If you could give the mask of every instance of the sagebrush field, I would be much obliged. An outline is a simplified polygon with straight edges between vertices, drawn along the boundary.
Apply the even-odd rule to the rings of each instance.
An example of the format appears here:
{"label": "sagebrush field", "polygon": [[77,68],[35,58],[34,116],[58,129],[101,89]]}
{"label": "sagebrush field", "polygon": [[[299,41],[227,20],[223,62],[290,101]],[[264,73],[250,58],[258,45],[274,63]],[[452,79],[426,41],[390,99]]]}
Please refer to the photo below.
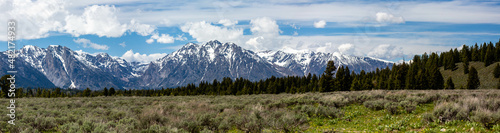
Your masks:
{"label": "sagebrush field", "polygon": [[[81,97],[67,98],[24,98],[16,99],[17,109],[17,119],[15,127],[7,123],[7,118],[3,116],[0,122],[1,132],[120,132],[254,132],[344,132],[351,131],[360,132],[364,131],[371,132],[442,132],[500,132],[500,90],[426,90],[418,91],[402,90],[396,91],[374,90],[370,91],[336,92],[324,93],[243,95],[239,96],[174,96],[152,97],[101,97],[85,98]],[[1,109],[0,114],[7,114],[7,109]],[[8,103],[7,99],[0,99],[0,103]]]}

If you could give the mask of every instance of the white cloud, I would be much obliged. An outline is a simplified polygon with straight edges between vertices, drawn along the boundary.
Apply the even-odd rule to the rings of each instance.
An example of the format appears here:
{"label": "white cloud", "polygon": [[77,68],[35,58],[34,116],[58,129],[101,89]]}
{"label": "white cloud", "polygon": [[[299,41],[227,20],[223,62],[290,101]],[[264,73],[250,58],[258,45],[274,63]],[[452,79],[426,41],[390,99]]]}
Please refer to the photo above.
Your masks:
{"label": "white cloud", "polygon": [[246,41],[245,45],[246,44],[253,46],[260,45],[262,41],[264,38],[265,37],[259,36],[257,37],[251,38],[247,41]]}
{"label": "white cloud", "polygon": [[158,43],[173,43],[174,42],[174,38],[167,34],[161,34],[161,35],[157,40]]}
{"label": "white cloud", "polygon": [[232,21],[228,19],[222,19],[218,21],[218,23],[224,25],[226,27],[234,26],[234,25],[238,24],[238,21],[234,20],[236,21]]}
{"label": "white cloud", "polygon": [[383,44],[376,47],[370,52],[366,55],[373,57],[384,59],[392,59],[400,57],[404,56],[403,55],[402,48],[387,44]]}
{"label": "white cloud", "polygon": [[156,53],[147,55],[147,54],[134,53],[132,49],[124,53],[121,57],[122,58],[130,62],[138,62],[147,63],[153,61],[154,61],[167,55],[166,53]]}
{"label": "white cloud", "polygon": [[[0,31],[7,31],[7,22],[10,18],[16,20],[16,35],[17,39],[34,39],[43,38],[49,36],[49,31],[60,31],[63,24],[62,23],[67,12],[64,6],[64,2],[59,0],[45,0],[41,1],[19,0],[0,0],[0,20],[0,24],[6,26],[0,26]],[[0,34],[0,41],[7,41],[7,34]]]}
{"label": "white cloud", "polygon": [[65,20],[66,20],[66,24],[64,27],[65,31],[77,37],[84,34],[94,34],[100,37],[104,36],[109,37],[118,37],[122,36],[127,29],[127,24],[120,24],[116,15],[117,9],[113,6],[105,5],[101,6],[97,5],[92,5],[94,6],[87,7],[81,16],[71,15],[67,16]]}
{"label": "white cloud", "polygon": [[183,41],[187,39],[186,38],[181,36],[180,34],[179,36],[174,38],[175,37],[173,37],[168,34],[162,34],[160,35],[156,33],[154,34],[149,38],[151,39],[147,39],[146,42],[149,44],[153,43],[156,39],[156,42],[161,43],[173,43],[176,41],[174,40],[179,40]]}
{"label": "white cloud", "polygon": [[222,42],[234,42],[239,39],[243,36],[243,29],[230,28],[226,28],[215,26],[205,21],[200,21],[202,22],[189,22],[181,26],[181,30],[189,34],[199,42],[206,42],[212,40],[218,40]]}
{"label": "white cloud", "polygon": [[81,38],[79,38],[75,40],[72,40],[76,43],[81,45],[85,48],[91,48],[99,50],[107,50],[110,48],[106,45],[101,45],[94,43],[87,39]]}
{"label": "white cloud", "polygon": [[314,22],[314,27],[317,28],[324,28],[326,25],[326,21],[324,20],[320,20],[322,21]]}
{"label": "white cloud", "polygon": [[130,22],[130,24],[128,28],[130,32],[136,32],[140,35],[142,36],[146,36],[151,34],[155,31],[156,27],[151,25],[137,23],[135,19],[132,19]]}
{"label": "white cloud", "polygon": [[272,19],[268,17],[259,17],[261,18],[252,19],[250,22],[251,26],[250,30],[251,30],[252,34],[251,38],[246,41],[245,44],[249,46],[245,48],[247,48],[259,51],[261,50],[281,48],[282,46],[281,40],[277,39],[277,38],[282,31],[280,30],[278,25],[275,20]]}
{"label": "white cloud", "polygon": [[257,35],[267,37],[278,36],[281,31],[275,20],[272,19],[268,17],[262,17],[260,18],[252,19],[250,23],[252,25],[250,30],[254,34],[252,35]]}
{"label": "white cloud", "polygon": [[347,43],[345,44],[343,44],[338,47],[339,52],[343,54],[346,54],[350,55],[354,53],[355,47],[353,44]]}
{"label": "white cloud", "polygon": [[125,42],[123,42],[119,44],[120,46],[125,47],[126,47],[126,46]]}
{"label": "white cloud", "polygon": [[377,13],[376,14],[376,21],[380,23],[395,23],[399,24],[400,23],[405,23],[405,19],[404,21],[403,17],[397,17],[391,14],[390,14],[383,12],[379,12]]}

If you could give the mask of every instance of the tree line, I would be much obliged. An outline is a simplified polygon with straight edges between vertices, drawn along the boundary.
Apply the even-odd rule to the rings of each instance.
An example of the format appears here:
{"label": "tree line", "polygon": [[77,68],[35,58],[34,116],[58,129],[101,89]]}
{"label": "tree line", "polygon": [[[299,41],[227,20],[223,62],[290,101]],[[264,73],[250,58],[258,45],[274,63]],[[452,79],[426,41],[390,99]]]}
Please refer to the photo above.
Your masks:
{"label": "tree line", "polygon": [[[477,89],[480,85],[477,69],[473,67],[469,67],[469,62],[483,62],[487,66],[500,61],[500,40],[495,45],[491,42],[480,45],[476,44],[472,46],[463,45],[460,50],[456,48],[446,52],[415,55],[409,64],[405,62],[398,64],[393,64],[392,67],[388,67],[369,72],[363,70],[357,74],[346,66],[336,66],[333,61],[329,61],[325,71],[321,75],[311,74],[310,73],[306,76],[293,76],[277,77],[273,76],[269,78],[253,82],[247,79],[240,78],[234,79],[227,77],[223,78],[221,81],[215,80],[211,82],[203,81],[197,85],[191,84],[174,88],[150,89],[141,90],[137,89],[126,90],[111,88],[106,88],[95,91],[88,88],[84,90],[66,89],[63,90],[59,88],[51,89],[26,89],[20,88],[16,90],[16,97],[83,97],[106,96],[176,96],[199,95],[235,95],[258,94],[296,93],[315,92],[348,91],[379,89],[395,90],[406,89],[410,90],[419,89],[456,89],[450,76],[445,82],[439,69],[442,67],[446,70],[455,71],[457,68],[456,63],[463,62],[464,74],[468,74],[466,89]],[[500,67],[498,63],[493,71],[495,78],[499,78],[500,74]],[[0,83],[2,90],[0,95],[6,97],[4,89],[7,84]],[[500,78],[498,82],[500,90]]]}

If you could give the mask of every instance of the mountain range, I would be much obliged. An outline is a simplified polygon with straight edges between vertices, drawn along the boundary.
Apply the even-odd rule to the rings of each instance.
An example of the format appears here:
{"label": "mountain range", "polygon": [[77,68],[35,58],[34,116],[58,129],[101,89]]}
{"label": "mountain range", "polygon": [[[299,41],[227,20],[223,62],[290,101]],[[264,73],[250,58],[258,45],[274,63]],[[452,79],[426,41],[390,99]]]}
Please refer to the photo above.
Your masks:
{"label": "mountain range", "polygon": [[[233,43],[224,43],[214,40],[201,45],[192,43],[188,43],[178,50],[164,57],[148,63],[130,62],[118,57],[112,57],[106,53],[92,54],[81,51],[74,51],[66,47],[56,45],[52,45],[47,48],[41,48],[31,45],[27,45],[17,51],[16,69],[20,72],[16,74],[18,87],[31,87],[54,88],[54,87],[83,89],[88,88],[95,90],[112,87],[122,89],[151,89],[183,86],[192,83],[196,84],[205,81],[221,80],[225,77],[236,78],[243,78],[256,81],[274,76],[278,77],[285,76],[302,76],[311,73],[319,76],[324,71],[329,60],[333,60],[337,66],[341,65],[348,66],[352,71],[359,72],[363,70],[368,71],[392,66],[392,62],[382,60],[370,57],[361,57],[345,55],[338,53],[305,52],[297,53],[288,53],[281,51],[269,51],[254,52],[243,48]],[[1,52],[0,57],[0,74],[4,75],[8,69],[6,52]]]}

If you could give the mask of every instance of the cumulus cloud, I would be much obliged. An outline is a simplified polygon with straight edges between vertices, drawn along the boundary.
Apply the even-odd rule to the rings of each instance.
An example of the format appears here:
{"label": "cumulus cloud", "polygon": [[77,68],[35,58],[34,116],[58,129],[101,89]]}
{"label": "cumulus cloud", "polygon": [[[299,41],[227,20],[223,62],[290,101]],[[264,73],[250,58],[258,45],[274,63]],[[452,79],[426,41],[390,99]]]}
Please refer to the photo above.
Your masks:
{"label": "cumulus cloud", "polygon": [[262,17],[260,18],[252,19],[250,23],[252,25],[250,31],[255,35],[257,35],[267,37],[278,36],[281,31],[275,20],[272,19],[268,17]]}
{"label": "cumulus cloud", "polygon": [[146,42],[149,44],[153,43],[156,40],[157,43],[173,43],[176,41],[174,40],[179,40],[183,41],[187,39],[186,38],[180,35],[179,36],[174,38],[175,37],[173,37],[168,34],[162,34],[160,35],[156,33],[154,34],[149,38],[151,39],[147,39]]}
{"label": "cumulus cloud", "polygon": [[129,31],[132,32],[138,32],[136,33],[142,36],[147,36],[151,34],[155,31],[156,27],[151,25],[137,23],[135,19],[133,19],[130,21],[130,25],[128,27]]}
{"label": "cumulus cloud", "polygon": [[219,20],[218,23],[221,24],[226,27],[234,26],[234,25],[238,24],[238,21],[234,20],[236,21],[232,21],[228,19],[221,19],[223,20]]}
{"label": "cumulus cloud", "polygon": [[127,29],[127,24],[120,24],[115,14],[117,10],[115,6],[103,5],[102,6],[98,5],[92,5],[94,6],[87,7],[81,16],[70,15],[65,18],[66,24],[64,27],[65,31],[77,37],[84,34],[94,34],[100,37],[104,36],[109,37],[118,37],[122,36]]}
{"label": "cumulus cloud", "polygon": [[218,40],[222,42],[233,42],[239,39],[243,36],[243,29],[229,28],[225,28],[212,25],[212,24],[205,21],[200,21],[202,22],[189,22],[180,27],[182,31],[187,33],[197,40],[199,42],[206,42],[212,40]]}
{"label": "cumulus cloud", "polygon": [[389,44],[383,44],[376,47],[370,52],[366,55],[373,57],[385,59],[392,59],[397,58],[403,56],[403,51],[401,47],[397,47]]}
{"label": "cumulus cloud", "polygon": [[147,63],[153,61],[154,61],[167,55],[166,53],[156,53],[147,55],[147,54],[134,53],[132,49],[130,50],[129,50],[122,55],[121,58],[131,62],[138,62]]}
{"label": "cumulus cloud", "polygon": [[403,17],[397,17],[391,14],[383,12],[378,12],[376,15],[376,21],[382,23],[395,23],[397,24],[401,23],[405,23],[405,19],[404,21]]}
{"label": "cumulus cloud", "polygon": [[107,50],[110,48],[106,45],[101,45],[94,43],[87,39],[81,38],[77,38],[79,39],[72,40],[76,43],[81,45],[85,48],[91,48],[99,50]]}
{"label": "cumulus cloud", "polygon": [[320,20],[322,21],[314,22],[314,27],[317,28],[324,28],[326,25],[326,21],[324,20]]}
{"label": "cumulus cloud", "polygon": [[339,52],[343,54],[350,54],[348,55],[354,54],[354,52],[355,48],[353,44],[347,43],[345,44],[341,44],[338,48]]}
{"label": "cumulus cloud", "polygon": [[275,20],[272,19],[268,17],[262,17],[260,18],[252,19],[250,23],[251,24],[251,28],[250,29],[252,33],[253,36],[244,43],[248,45],[249,45],[250,49],[257,50],[269,49],[273,49],[276,47],[280,47],[280,41],[278,38],[279,34],[283,31],[280,30],[278,25]]}
{"label": "cumulus cloud", "polygon": [[[40,1],[22,0],[1,0],[0,5],[0,24],[4,25],[6,26],[0,26],[0,31],[7,31],[7,22],[9,19],[13,19],[17,21],[16,33],[17,39],[34,39],[43,38],[49,36],[49,31],[61,31],[63,26],[64,18],[67,12],[64,6],[64,2],[59,0],[46,0]],[[7,41],[7,34],[0,34],[0,41]]]}

